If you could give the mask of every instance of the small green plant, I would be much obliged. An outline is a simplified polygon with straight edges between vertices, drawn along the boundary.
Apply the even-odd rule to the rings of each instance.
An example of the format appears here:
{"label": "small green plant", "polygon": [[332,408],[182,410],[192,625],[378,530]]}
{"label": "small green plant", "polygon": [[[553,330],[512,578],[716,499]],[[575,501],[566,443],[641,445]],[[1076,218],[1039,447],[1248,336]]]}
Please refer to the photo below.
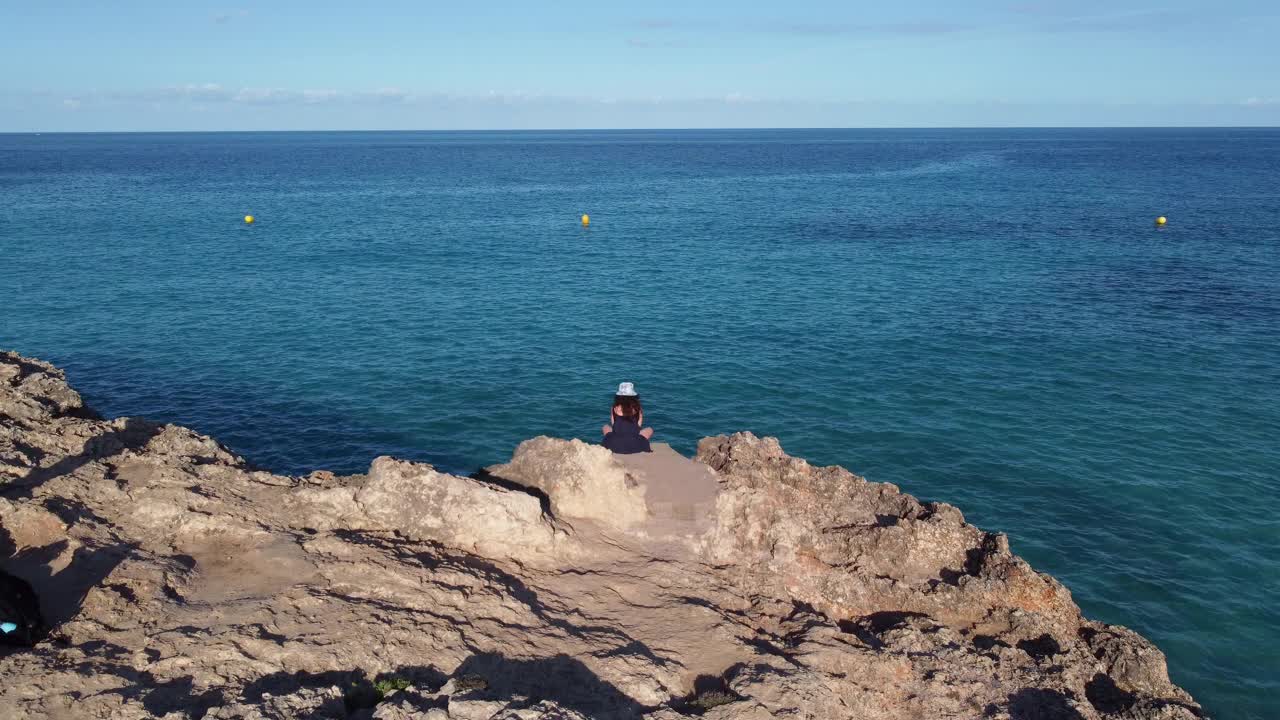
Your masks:
{"label": "small green plant", "polygon": [[388,676],[379,678],[375,681],[373,687],[382,696],[380,700],[390,693],[407,689],[411,684],[407,679],[397,676]]}
{"label": "small green plant", "polygon": [[730,693],[718,690],[711,690],[698,695],[689,701],[689,705],[695,709],[704,712],[716,707],[737,701],[739,698]]}
{"label": "small green plant", "polygon": [[344,692],[344,704],[348,712],[363,709],[373,708],[385,699],[388,694],[408,688],[411,684],[408,679],[393,675],[384,675],[371,682],[363,672],[359,672],[356,677],[349,681]]}

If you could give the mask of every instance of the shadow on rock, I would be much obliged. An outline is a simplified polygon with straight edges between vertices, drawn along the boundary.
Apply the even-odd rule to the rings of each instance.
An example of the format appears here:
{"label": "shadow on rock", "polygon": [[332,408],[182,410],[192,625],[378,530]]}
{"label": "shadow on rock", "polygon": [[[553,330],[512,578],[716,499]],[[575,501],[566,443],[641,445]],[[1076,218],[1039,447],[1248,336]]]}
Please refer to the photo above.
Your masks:
{"label": "shadow on rock", "polygon": [[855,635],[866,645],[875,650],[885,649],[886,644],[879,636],[892,629],[903,627],[919,619],[932,622],[928,615],[919,612],[901,611],[881,611],[864,616],[855,620],[837,620],[837,627],[843,632]]}
{"label": "shadow on rock", "polygon": [[201,717],[209,708],[219,705],[224,697],[220,689],[211,689],[198,693],[194,691],[193,676],[188,676],[164,682],[154,682],[148,673],[143,673],[142,685],[119,691],[124,698],[140,699],[145,709],[154,716],[163,716],[173,712],[185,713],[190,717]]}
{"label": "shadow on rock", "polygon": [[90,590],[100,583],[137,548],[137,544],[116,544],[100,547],[81,547],[75,550],[71,562],[58,572],[52,570],[55,560],[65,552],[69,541],[63,540],[47,546],[25,550],[2,562],[2,569],[27,581],[31,585],[39,599],[42,615],[51,629],[76,616]]}
{"label": "shadow on rock", "polygon": [[436,669],[426,666],[406,666],[371,677],[363,670],[333,671],[318,673],[299,672],[291,673],[281,672],[262,677],[245,686],[240,697],[245,702],[260,704],[266,695],[279,696],[288,695],[304,689],[337,687],[343,690],[343,707],[346,712],[372,707],[382,700],[386,688],[411,685],[420,689],[435,692],[446,683],[447,677]]}
{"label": "shadow on rock", "polygon": [[[517,577],[503,570],[497,565],[482,558],[455,553],[443,546],[433,543],[410,542],[377,534],[339,530],[334,533],[345,541],[383,550],[403,562],[415,564],[434,572],[455,569],[479,576],[503,588],[504,593],[525,606],[539,619],[551,626],[576,636],[594,635],[611,638],[618,646],[617,654],[639,655],[660,667],[664,667],[671,661],[654,652],[648,647],[617,627],[605,625],[576,624],[552,614],[540,599],[536,591]],[[430,547],[432,552],[422,552],[423,547]]]}
{"label": "shadow on rock", "polygon": [[526,493],[538,499],[543,515],[552,516],[549,496],[540,489],[527,486],[492,473],[487,469],[481,469],[470,474],[469,478],[510,491]]}
{"label": "shadow on rock", "polygon": [[483,653],[470,656],[454,673],[455,678],[479,677],[487,686],[485,696],[500,699],[522,696],[528,698],[531,704],[544,700],[552,701],[563,707],[600,720],[628,720],[642,716],[646,709],[614,686],[602,680],[582,662],[566,655],[533,660],[510,659],[495,653]]}
{"label": "shadow on rock", "polygon": [[4,654],[9,647],[31,647],[43,638],[47,630],[36,594],[29,584],[23,579],[0,570],[0,622],[5,623],[0,628],[0,655]]}
{"label": "shadow on rock", "polygon": [[87,440],[80,453],[64,457],[48,467],[32,469],[24,478],[0,488],[0,494],[11,499],[28,499],[32,497],[35,489],[53,478],[71,474],[87,464],[119,453],[127,449],[139,450],[164,429],[164,425],[135,418],[127,418],[122,428],[102,433]]}
{"label": "shadow on rock", "polygon": [[1009,715],[1012,720],[1085,720],[1084,716],[1074,707],[1066,695],[1060,692],[1036,688],[1024,688],[1009,696]]}
{"label": "shadow on rock", "polygon": [[1118,687],[1111,677],[1102,673],[1097,673],[1086,685],[1086,698],[1100,713],[1109,714],[1124,712],[1130,709],[1136,702],[1136,698],[1133,693],[1127,692]]}
{"label": "shadow on rock", "polygon": [[178,713],[185,718],[202,718],[210,708],[223,704],[223,691],[214,687],[200,692],[195,691],[193,676],[186,676],[162,682],[148,672],[139,672],[129,668],[95,662],[85,662],[74,668],[77,674],[88,676],[112,675],[126,682],[125,686],[103,691],[103,694],[117,694],[125,704],[140,703],[150,715],[157,717],[166,716],[170,713]]}
{"label": "shadow on rock", "polygon": [[701,675],[694,679],[693,691],[687,696],[675,704],[676,708],[685,714],[702,715],[717,707],[742,700],[742,697],[730,689],[730,679],[741,669],[742,665],[736,665],[728,670],[721,676]]}

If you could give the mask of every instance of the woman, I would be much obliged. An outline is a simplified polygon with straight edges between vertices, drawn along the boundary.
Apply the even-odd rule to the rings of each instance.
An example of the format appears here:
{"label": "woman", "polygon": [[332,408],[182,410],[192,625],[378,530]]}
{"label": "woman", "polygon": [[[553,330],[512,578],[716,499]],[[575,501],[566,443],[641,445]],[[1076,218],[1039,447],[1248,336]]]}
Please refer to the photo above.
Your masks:
{"label": "woman", "polygon": [[602,427],[604,438],[602,445],[619,454],[631,454],[651,451],[649,440],[653,434],[653,429],[643,427],[643,410],[632,382],[622,382],[619,387],[614,399],[610,415],[610,423]]}

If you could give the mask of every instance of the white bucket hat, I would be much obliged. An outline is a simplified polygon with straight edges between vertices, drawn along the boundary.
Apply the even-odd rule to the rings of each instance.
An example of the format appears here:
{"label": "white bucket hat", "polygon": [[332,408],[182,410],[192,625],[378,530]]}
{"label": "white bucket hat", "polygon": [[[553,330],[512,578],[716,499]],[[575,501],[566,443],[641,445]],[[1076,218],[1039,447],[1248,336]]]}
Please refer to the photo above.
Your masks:
{"label": "white bucket hat", "polygon": [[621,396],[638,396],[633,383],[629,382],[623,382],[619,384],[616,395]]}

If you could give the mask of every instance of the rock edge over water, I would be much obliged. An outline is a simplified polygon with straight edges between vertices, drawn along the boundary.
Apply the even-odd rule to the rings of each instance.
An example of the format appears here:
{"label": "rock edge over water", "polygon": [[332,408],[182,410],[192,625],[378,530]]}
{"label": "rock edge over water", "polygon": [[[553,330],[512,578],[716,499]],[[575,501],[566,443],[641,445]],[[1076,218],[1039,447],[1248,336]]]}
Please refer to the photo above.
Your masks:
{"label": "rock edge over water", "polygon": [[541,718],[948,718],[1174,720],[1204,716],[1192,697],[1169,681],[1163,654],[1136,632],[1083,619],[1066,588],[1010,552],[1006,537],[976,529],[952,505],[919,502],[892,485],[868,482],[839,467],[819,468],[785,454],[776,440],[744,433],[704,439],[693,462],[664,449],[650,458],[621,458],[585,442],[539,438],[522,443],[509,462],[465,478],[389,457],[375,459],[366,475],[285,477],[254,469],[214,440],[178,426],[95,416],[51,364],[0,352],[0,568],[33,584],[52,632],[33,649],[0,649],[0,705],[6,718],[452,718],[506,720]]}

